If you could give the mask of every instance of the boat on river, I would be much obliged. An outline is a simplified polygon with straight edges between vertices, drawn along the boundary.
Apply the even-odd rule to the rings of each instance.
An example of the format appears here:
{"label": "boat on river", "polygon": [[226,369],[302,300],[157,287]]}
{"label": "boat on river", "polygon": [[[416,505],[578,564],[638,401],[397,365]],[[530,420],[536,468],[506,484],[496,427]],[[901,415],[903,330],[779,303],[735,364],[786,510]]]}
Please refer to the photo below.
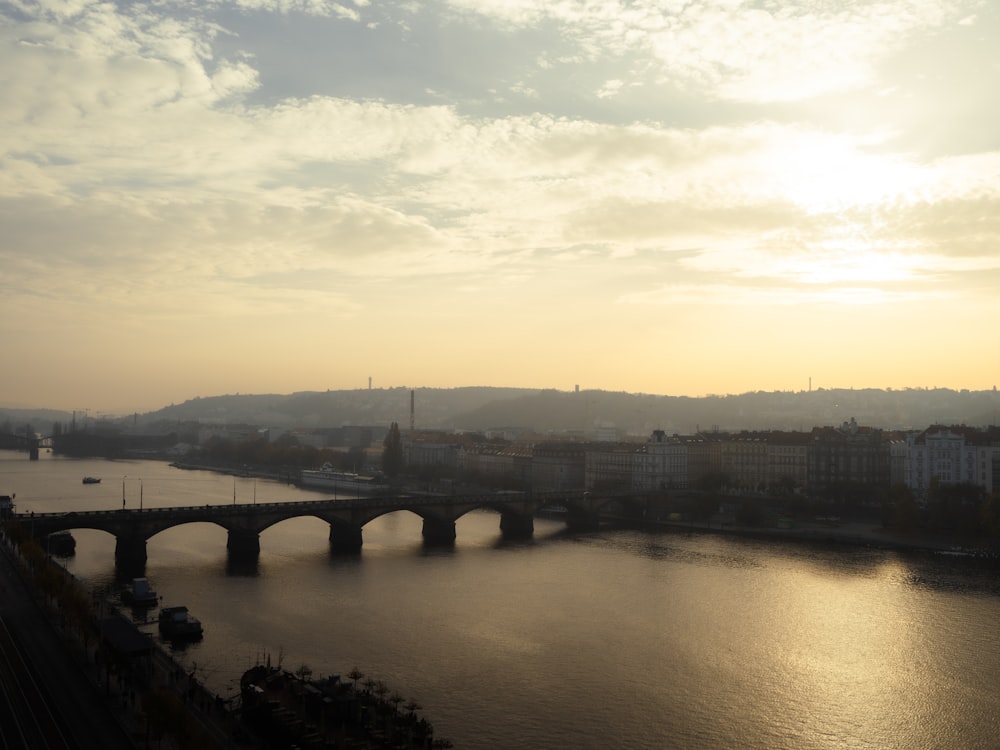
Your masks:
{"label": "boat on river", "polygon": [[98,484],[102,481],[100,477],[84,476],[82,482],[84,484]]}
{"label": "boat on river", "polygon": [[327,463],[317,470],[302,470],[300,476],[300,484],[307,487],[325,489],[348,494],[374,494],[388,489],[388,485],[381,481],[379,477],[361,475],[354,473],[335,470],[331,464]]}
{"label": "boat on river", "polygon": [[141,577],[139,578],[134,578],[130,586],[123,591],[121,595],[122,601],[135,607],[150,607],[155,605],[158,601],[158,595],[150,586],[147,578]]}
{"label": "boat on river", "polygon": [[161,635],[168,640],[197,640],[203,636],[203,627],[200,620],[190,614],[187,607],[179,605],[162,608],[159,613],[158,625]]}
{"label": "boat on river", "polygon": [[62,557],[67,557],[75,554],[76,541],[69,529],[48,534],[45,539],[45,545],[46,549],[50,554]]}

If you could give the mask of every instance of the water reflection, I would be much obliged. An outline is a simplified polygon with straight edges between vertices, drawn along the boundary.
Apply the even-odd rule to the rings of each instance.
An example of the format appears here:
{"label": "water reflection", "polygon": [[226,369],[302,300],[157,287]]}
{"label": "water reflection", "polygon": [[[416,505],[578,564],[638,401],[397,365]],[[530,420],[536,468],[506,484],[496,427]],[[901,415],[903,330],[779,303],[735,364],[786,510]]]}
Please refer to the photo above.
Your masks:
{"label": "water reflection", "polygon": [[227,556],[225,570],[226,576],[233,577],[247,577],[251,578],[259,576],[261,572],[260,567],[259,558],[250,560],[236,556]]}
{"label": "water reflection", "polygon": [[1000,579],[997,566],[994,562],[963,558],[958,560],[946,556],[931,554],[906,556],[907,567],[901,578],[906,585],[930,590],[960,594],[976,594],[1000,597]]}

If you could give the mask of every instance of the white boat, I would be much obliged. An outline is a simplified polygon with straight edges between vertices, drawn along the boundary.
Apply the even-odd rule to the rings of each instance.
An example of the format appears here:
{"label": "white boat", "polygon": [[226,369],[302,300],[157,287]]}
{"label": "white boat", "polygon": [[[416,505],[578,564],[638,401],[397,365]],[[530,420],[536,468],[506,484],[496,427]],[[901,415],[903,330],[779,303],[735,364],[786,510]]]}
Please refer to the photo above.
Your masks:
{"label": "white boat", "polygon": [[330,463],[326,463],[320,470],[302,470],[300,477],[300,484],[304,486],[331,490],[348,494],[372,494],[388,489],[388,485],[382,482],[376,477],[335,470]]}

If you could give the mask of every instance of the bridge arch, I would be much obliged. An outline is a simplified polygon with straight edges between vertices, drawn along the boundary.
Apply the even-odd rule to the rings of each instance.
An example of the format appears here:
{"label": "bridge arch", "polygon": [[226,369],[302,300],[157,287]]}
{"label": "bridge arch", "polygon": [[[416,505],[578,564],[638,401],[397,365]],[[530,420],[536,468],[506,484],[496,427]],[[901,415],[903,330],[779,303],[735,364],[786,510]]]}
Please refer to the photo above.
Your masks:
{"label": "bridge arch", "polygon": [[76,528],[90,528],[108,532],[116,537],[116,560],[146,563],[146,540],[168,529],[194,522],[203,522],[218,526],[227,531],[227,548],[232,556],[256,558],[260,550],[260,533],[278,523],[298,517],[314,517],[329,523],[331,550],[356,552],[361,549],[363,527],[378,517],[405,510],[423,520],[422,536],[427,544],[453,544],[456,537],[456,521],[472,511],[485,509],[500,513],[500,528],[504,536],[529,537],[533,534],[534,515],[542,508],[554,505],[566,507],[569,528],[596,528],[600,510],[613,502],[625,503],[629,513],[643,504],[642,497],[632,495],[594,497],[585,492],[562,492],[533,495],[529,493],[498,493],[469,496],[402,495],[365,498],[283,502],[89,511],[19,515],[19,521],[33,524],[35,536]]}

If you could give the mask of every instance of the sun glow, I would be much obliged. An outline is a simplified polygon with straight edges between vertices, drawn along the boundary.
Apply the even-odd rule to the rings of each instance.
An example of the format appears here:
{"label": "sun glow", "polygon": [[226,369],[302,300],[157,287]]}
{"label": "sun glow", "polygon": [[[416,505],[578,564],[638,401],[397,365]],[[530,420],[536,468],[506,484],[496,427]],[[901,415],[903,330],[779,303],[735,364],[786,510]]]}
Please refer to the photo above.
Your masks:
{"label": "sun glow", "polygon": [[898,157],[878,154],[865,150],[870,144],[846,137],[813,136],[802,138],[790,144],[780,145],[774,155],[779,190],[787,199],[811,213],[824,213],[840,211],[853,207],[870,206],[912,197],[924,182],[924,177],[919,169]]}
{"label": "sun glow", "polygon": [[824,247],[822,255],[790,259],[787,274],[792,276],[802,283],[811,284],[848,284],[898,282],[912,279],[914,274],[914,259],[898,253],[881,253],[859,248],[850,249]]}

